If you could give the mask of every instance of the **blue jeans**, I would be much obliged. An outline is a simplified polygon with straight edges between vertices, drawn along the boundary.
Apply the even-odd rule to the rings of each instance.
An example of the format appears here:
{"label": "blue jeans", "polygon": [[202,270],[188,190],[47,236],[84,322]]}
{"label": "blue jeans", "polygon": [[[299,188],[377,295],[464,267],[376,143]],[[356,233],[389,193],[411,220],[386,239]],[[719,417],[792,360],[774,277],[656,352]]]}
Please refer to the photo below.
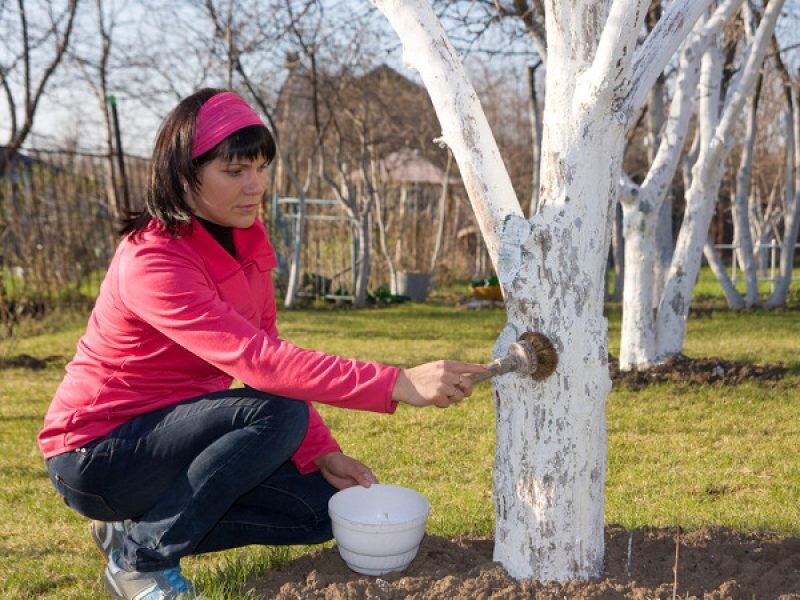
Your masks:
{"label": "blue jeans", "polygon": [[47,459],[47,468],[54,486],[69,506],[82,515],[104,521],[133,520],[119,559],[120,567],[142,571],[159,570],[176,566],[182,556],[254,544],[282,545],[320,543],[333,537],[326,504],[336,490],[318,472],[302,476],[289,460],[304,437],[308,421],[307,404],[246,388],[216,392],[133,418],[105,436],[82,447]]}

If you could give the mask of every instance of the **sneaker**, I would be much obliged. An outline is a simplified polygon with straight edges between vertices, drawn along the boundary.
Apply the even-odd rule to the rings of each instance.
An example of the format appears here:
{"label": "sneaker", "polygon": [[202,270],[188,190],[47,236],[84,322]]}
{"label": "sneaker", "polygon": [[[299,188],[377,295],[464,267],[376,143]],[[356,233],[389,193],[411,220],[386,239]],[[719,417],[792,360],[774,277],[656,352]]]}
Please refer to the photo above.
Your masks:
{"label": "sneaker", "polygon": [[92,520],[89,526],[89,530],[93,540],[97,548],[102,555],[107,564],[113,551],[120,551],[130,525],[130,521],[123,521],[107,522],[96,520]]}
{"label": "sneaker", "polygon": [[202,597],[196,594],[191,584],[183,577],[179,566],[165,570],[149,572],[129,571],[124,570],[117,564],[118,552],[113,552],[110,557],[104,573],[104,579],[106,590],[115,598],[122,600],[202,600]]}

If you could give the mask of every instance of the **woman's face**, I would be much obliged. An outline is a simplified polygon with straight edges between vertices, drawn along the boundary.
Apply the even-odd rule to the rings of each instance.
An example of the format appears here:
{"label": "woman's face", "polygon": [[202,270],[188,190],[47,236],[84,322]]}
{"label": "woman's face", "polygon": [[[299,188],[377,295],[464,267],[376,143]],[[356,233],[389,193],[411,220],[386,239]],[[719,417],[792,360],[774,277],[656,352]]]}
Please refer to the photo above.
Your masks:
{"label": "woman's face", "polygon": [[267,162],[261,158],[253,160],[245,158],[236,158],[229,162],[218,157],[202,166],[199,171],[200,186],[198,192],[189,191],[189,203],[197,216],[222,226],[248,228],[254,223],[267,183]]}

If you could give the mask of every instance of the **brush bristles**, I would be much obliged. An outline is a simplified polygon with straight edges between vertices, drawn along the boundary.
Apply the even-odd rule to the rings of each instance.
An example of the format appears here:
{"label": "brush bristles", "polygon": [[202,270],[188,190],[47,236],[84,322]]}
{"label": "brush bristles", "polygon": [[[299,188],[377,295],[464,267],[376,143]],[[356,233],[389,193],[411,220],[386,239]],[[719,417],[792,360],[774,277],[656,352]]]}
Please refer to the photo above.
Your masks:
{"label": "brush bristles", "polygon": [[530,345],[535,351],[537,362],[536,370],[531,375],[535,381],[541,381],[553,374],[557,367],[558,363],[558,355],[556,350],[549,338],[542,333],[534,332],[526,332],[519,337],[519,341],[523,341]]}

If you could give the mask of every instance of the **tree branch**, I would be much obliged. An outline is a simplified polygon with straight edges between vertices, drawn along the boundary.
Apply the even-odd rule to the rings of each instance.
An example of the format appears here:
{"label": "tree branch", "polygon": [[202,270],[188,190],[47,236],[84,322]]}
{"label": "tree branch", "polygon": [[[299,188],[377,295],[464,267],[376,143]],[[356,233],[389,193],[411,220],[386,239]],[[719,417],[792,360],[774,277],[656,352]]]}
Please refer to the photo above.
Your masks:
{"label": "tree branch", "polygon": [[[666,65],[697,22],[714,0],[675,0],[666,7],[661,17],[644,42],[635,53],[631,88],[629,95],[627,110],[628,114],[636,114],[641,106],[645,102],[650,89]],[[725,4],[731,1],[739,3],[743,0],[726,0]]]}
{"label": "tree branch", "polygon": [[605,87],[612,86],[614,105],[619,104],[628,94],[632,81],[623,76],[628,72],[634,55],[639,30],[644,22],[650,2],[646,0],[615,0],[612,5],[602,32],[591,67],[589,89],[592,94]]}

